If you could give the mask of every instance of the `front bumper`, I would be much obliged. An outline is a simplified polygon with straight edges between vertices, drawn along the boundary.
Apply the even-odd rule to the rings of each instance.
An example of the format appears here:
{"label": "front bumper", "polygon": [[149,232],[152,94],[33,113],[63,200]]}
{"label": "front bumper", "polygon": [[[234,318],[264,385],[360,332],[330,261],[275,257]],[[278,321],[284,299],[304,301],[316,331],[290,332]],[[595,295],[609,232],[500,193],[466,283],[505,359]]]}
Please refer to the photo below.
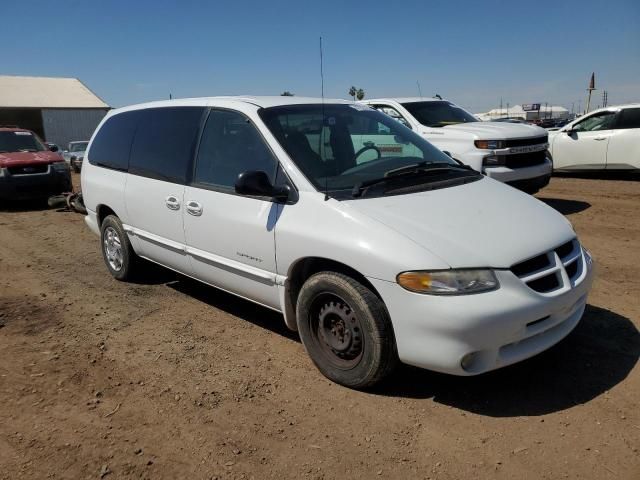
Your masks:
{"label": "front bumper", "polygon": [[511,183],[526,180],[532,180],[542,178],[550,178],[552,171],[552,162],[547,158],[544,163],[528,167],[516,168],[516,169],[503,166],[498,166],[492,167],[490,166],[484,167],[484,172],[486,176],[505,183]]}
{"label": "front bumper", "polygon": [[11,174],[6,168],[0,178],[0,199],[5,200],[19,200],[44,198],[73,190],[70,175],[68,168],[64,170],[56,170],[50,164],[45,172],[41,173],[23,174],[17,175]]}
{"label": "front bumper", "polygon": [[509,270],[495,270],[500,284],[499,290],[473,295],[449,296],[424,295],[407,291],[394,282],[373,279],[369,279],[380,294],[389,311],[393,326],[400,360],[408,364],[436,371],[457,375],[475,375],[509,365],[533,356],[553,346],[573,330],[584,313],[587,297],[593,278],[593,266],[588,266],[574,287],[555,296],[538,293],[527,286]]}

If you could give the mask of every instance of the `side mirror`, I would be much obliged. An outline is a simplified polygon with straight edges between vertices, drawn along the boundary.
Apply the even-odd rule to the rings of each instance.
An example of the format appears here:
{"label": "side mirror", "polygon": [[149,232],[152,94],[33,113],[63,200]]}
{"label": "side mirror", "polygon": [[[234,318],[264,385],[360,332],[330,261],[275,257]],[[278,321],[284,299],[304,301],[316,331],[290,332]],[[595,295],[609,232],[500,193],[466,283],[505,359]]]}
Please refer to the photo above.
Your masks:
{"label": "side mirror", "polygon": [[570,136],[578,131],[571,128],[568,129],[564,130],[565,133]]}
{"label": "side mirror", "polygon": [[59,147],[58,146],[54,144],[51,144],[47,146],[49,146],[49,150],[52,152],[57,152],[59,151]]}
{"label": "side mirror", "polygon": [[274,186],[270,181],[267,175],[264,171],[247,171],[240,174],[235,184],[235,192],[241,195],[269,197],[279,201],[284,201],[288,200],[290,193],[290,188],[287,186]]}

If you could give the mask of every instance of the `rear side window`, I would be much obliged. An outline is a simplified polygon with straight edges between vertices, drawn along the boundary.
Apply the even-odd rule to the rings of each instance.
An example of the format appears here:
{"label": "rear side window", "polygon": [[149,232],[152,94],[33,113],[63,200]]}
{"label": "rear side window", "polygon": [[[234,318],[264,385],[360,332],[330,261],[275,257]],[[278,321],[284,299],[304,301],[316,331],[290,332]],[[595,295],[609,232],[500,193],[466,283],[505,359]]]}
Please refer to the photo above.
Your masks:
{"label": "rear side window", "polygon": [[617,126],[618,129],[625,129],[640,128],[640,108],[630,108],[620,111],[619,118]]}
{"label": "rear side window", "polygon": [[88,160],[92,164],[127,172],[132,141],[135,134],[138,118],[141,111],[131,111],[115,115],[106,120],[102,126],[98,131],[94,139],[88,154]]}
{"label": "rear side window", "polygon": [[197,140],[204,107],[171,107],[140,110],[141,116],[138,128],[132,145],[129,173],[171,182],[185,184],[187,173]]}
{"label": "rear side window", "polygon": [[212,110],[207,121],[200,144],[193,183],[204,185],[233,189],[240,173],[251,170],[264,171],[273,183],[276,172],[277,162],[254,125],[244,116],[238,112]]}

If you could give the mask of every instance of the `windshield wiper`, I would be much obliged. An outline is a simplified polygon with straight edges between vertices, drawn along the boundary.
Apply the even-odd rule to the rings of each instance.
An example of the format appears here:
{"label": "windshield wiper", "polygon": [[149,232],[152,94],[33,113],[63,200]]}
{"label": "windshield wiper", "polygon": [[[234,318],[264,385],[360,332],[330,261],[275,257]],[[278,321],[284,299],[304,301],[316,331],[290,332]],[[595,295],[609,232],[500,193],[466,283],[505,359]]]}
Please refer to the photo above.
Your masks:
{"label": "windshield wiper", "polygon": [[455,170],[467,170],[472,169],[465,165],[452,164],[448,162],[428,162],[421,162],[386,171],[383,177],[376,178],[357,183],[352,190],[352,196],[355,198],[361,196],[366,189],[374,185],[397,179],[403,177],[411,176],[415,174],[429,174],[437,172]]}

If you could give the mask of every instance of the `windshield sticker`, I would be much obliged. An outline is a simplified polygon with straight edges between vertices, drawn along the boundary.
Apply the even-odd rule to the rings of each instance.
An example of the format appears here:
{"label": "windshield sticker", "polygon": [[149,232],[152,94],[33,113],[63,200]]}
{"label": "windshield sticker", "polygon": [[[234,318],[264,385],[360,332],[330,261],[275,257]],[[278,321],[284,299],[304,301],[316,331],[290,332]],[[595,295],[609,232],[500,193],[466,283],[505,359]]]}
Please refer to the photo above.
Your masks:
{"label": "windshield sticker", "polygon": [[326,119],[328,120],[327,121],[328,125],[333,126],[337,123],[336,122],[335,117],[330,117]]}
{"label": "windshield sticker", "polygon": [[354,109],[358,111],[372,110],[370,109],[372,108],[368,105],[364,104],[359,104],[355,103],[357,104],[350,104],[349,106]]}
{"label": "windshield sticker", "polygon": [[29,136],[31,136],[31,134],[32,133],[28,132],[17,131],[13,133],[16,135]]}

